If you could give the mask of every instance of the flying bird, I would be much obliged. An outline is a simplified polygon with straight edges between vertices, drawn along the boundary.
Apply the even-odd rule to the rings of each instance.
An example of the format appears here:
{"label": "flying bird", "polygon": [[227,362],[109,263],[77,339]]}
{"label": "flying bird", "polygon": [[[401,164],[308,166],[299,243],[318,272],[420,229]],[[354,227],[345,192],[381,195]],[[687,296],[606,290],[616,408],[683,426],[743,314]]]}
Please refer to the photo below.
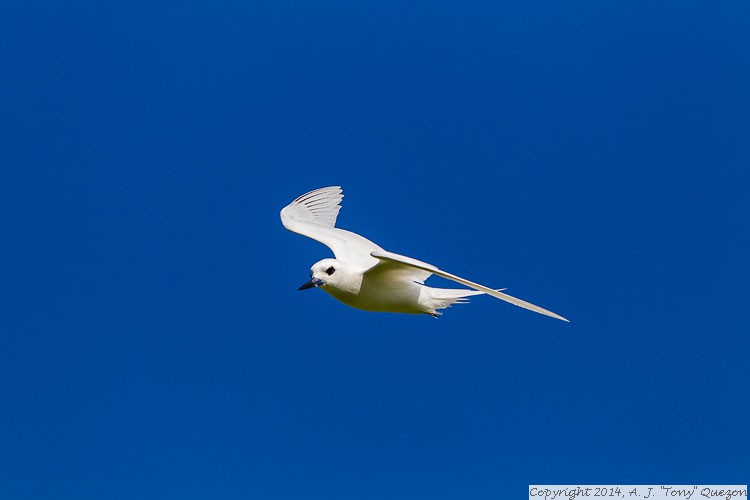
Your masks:
{"label": "flying bird", "polygon": [[[341,186],[332,186],[314,190],[300,196],[283,209],[280,214],[282,223],[286,229],[313,239],[327,246],[333,251],[335,258],[326,258],[314,264],[309,272],[310,279],[298,289],[303,290],[318,287],[349,306],[368,311],[419,314],[428,314],[437,318],[441,313],[437,311],[458,303],[465,303],[470,296],[486,294],[526,309],[567,322],[566,318],[543,308],[493,289],[444,271],[432,265],[412,258],[387,251],[371,241],[357,234],[335,227],[343,196]],[[424,281],[433,274],[461,284],[473,290],[436,288],[425,285]]]}

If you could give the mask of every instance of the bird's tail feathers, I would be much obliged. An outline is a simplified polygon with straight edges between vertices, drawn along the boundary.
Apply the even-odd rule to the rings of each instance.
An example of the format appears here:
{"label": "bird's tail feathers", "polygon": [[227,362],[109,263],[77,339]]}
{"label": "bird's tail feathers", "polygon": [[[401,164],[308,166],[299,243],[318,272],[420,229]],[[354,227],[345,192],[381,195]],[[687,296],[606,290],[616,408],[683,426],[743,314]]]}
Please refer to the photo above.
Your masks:
{"label": "bird's tail feathers", "polygon": [[431,301],[435,309],[443,309],[449,307],[454,304],[463,304],[469,302],[469,297],[484,294],[484,292],[466,289],[453,289],[431,288],[430,291]]}

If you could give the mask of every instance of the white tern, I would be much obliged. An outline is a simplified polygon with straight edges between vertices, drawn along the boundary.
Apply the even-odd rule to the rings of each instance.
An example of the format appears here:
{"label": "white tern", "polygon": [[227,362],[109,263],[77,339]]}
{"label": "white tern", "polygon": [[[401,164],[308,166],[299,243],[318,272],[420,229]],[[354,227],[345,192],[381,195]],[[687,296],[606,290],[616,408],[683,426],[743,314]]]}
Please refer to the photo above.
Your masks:
{"label": "white tern", "polygon": [[[432,265],[412,258],[387,251],[360,235],[335,227],[343,196],[341,187],[333,186],[314,190],[300,196],[282,210],[280,214],[282,223],[288,230],[311,238],[329,247],[337,258],[324,259],[314,264],[310,271],[310,280],[301,286],[300,290],[319,287],[343,303],[356,308],[369,311],[420,314],[428,314],[436,318],[440,315],[438,311],[454,304],[467,302],[469,296],[487,294],[520,307],[564,321],[569,320],[550,311],[517,298],[446,272]],[[446,289],[427,286],[423,282],[433,274],[451,280],[473,289]]]}

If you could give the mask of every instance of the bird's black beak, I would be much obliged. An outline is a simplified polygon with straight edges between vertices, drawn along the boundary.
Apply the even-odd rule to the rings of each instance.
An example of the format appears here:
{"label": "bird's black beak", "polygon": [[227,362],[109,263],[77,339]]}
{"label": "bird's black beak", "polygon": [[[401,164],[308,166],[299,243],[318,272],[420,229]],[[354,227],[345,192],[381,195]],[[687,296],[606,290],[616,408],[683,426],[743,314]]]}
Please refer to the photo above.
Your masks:
{"label": "bird's black beak", "polygon": [[298,291],[309,289],[314,287],[318,287],[324,284],[325,283],[321,280],[317,278],[313,278],[299,287]]}

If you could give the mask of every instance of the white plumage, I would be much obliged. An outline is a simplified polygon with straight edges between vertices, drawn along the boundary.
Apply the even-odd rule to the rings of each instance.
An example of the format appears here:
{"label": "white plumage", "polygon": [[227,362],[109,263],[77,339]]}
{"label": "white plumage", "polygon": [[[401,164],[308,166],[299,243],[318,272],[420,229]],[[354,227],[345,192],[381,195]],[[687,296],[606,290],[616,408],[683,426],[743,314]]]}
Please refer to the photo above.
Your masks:
{"label": "white plumage", "polygon": [[[335,227],[343,194],[339,185],[315,190],[298,197],[281,211],[281,221],[286,229],[323,243],[333,251],[335,259],[323,259],[312,266],[310,273],[311,279],[299,289],[319,287],[340,301],[355,308],[371,311],[439,315],[438,310],[446,308],[455,303],[465,302],[469,296],[487,294],[523,308],[564,321],[568,320],[550,311],[517,298],[446,272],[430,264],[408,257],[387,251],[360,235]],[[430,287],[424,284],[425,280],[433,274],[456,282],[473,289],[447,289]]]}

